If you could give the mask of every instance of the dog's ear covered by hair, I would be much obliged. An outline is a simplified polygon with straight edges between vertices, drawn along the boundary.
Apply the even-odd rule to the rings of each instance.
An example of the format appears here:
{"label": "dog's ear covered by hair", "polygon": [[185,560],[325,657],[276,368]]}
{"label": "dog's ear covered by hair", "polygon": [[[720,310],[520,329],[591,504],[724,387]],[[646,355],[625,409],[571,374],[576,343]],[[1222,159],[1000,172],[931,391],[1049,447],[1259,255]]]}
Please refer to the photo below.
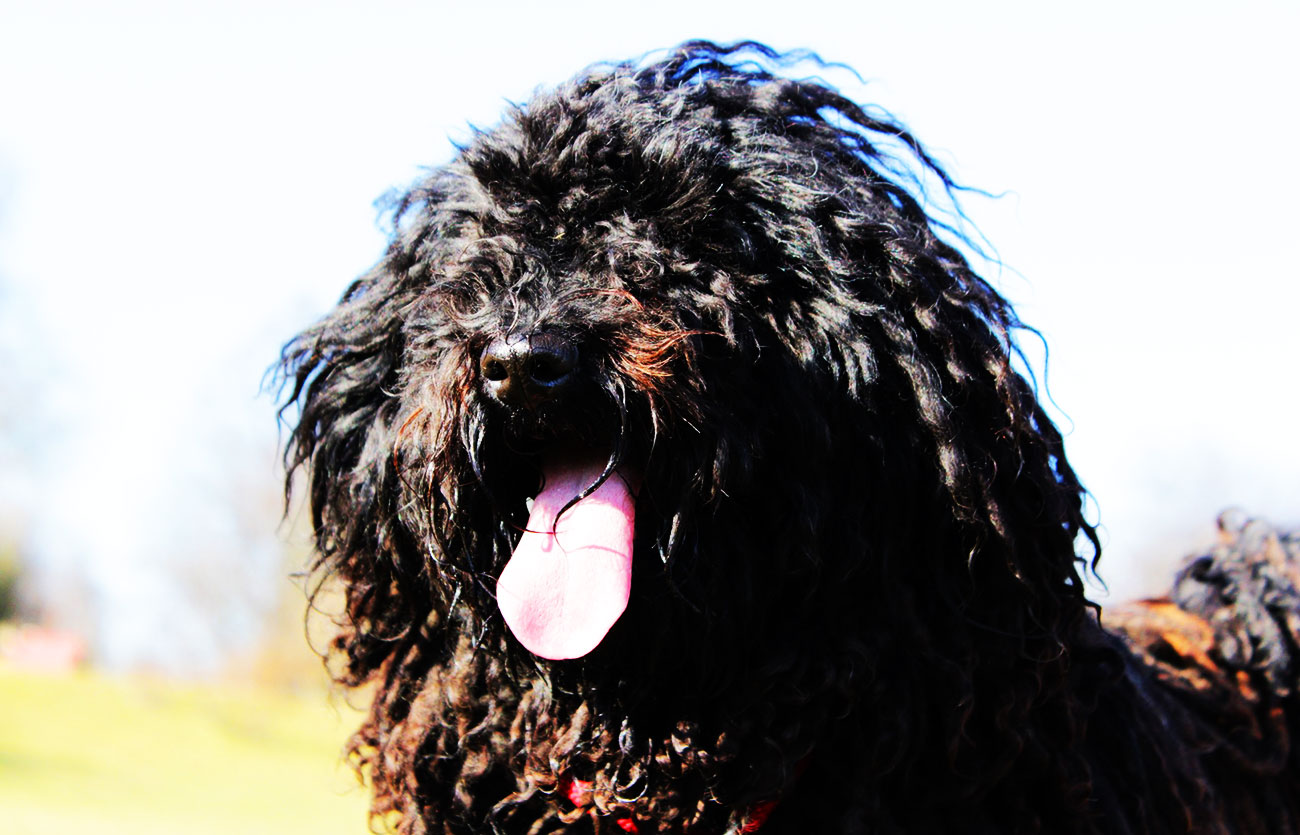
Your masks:
{"label": "dog's ear covered by hair", "polygon": [[398,520],[397,491],[384,488],[398,477],[393,458],[399,418],[396,396],[406,339],[401,317],[416,295],[402,284],[394,260],[400,258],[400,248],[394,245],[385,259],[348,289],[335,310],[290,342],[282,353],[280,372],[289,394],[280,413],[292,426],[285,453],[287,496],[300,472],[306,477],[316,552],[315,572],[337,576],[346,590],[346,608],[333,649],[344,651],[343,683],[357,685],[377,670],[403,635],[424,621],[430,603],[422,585],[411,581],[421,573],[421,564],[413,564],[410,555],[421,553]]}

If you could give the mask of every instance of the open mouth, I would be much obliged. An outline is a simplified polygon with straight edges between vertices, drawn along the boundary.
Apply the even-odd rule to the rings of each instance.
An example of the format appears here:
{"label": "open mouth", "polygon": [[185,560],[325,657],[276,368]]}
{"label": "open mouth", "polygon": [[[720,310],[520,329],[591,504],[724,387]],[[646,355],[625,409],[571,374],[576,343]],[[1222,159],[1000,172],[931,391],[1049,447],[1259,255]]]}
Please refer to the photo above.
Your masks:
{"label": "open mouth", "polygon": [[621,466],[608,473],[608,457],[590,449],[564,447],[547,453],[542,460],[543,487],[532,502],[526,530],[497,580],[497,600],[506,624],[523,646],[535,655],[554,660],[580,658],[595,649],[626,608],[630,596],[635,518],[636,475]]}

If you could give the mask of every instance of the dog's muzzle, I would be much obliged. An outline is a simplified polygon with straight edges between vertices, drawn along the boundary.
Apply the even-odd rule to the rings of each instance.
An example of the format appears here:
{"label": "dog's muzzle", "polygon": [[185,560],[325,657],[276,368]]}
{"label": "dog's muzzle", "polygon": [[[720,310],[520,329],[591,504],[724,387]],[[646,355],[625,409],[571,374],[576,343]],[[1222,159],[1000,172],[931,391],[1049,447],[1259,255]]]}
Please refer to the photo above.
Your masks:
{"label": "dog's muzzle", "polygon": [[480,359],[479,368],[485,390],[493,399],[510,408],[532,408],[555,398],[572,384],[576,376],[579,358],[577,347],[567,340],[553,333],[540,332],[531,334],[510,334],[495,339],[485,347]]}

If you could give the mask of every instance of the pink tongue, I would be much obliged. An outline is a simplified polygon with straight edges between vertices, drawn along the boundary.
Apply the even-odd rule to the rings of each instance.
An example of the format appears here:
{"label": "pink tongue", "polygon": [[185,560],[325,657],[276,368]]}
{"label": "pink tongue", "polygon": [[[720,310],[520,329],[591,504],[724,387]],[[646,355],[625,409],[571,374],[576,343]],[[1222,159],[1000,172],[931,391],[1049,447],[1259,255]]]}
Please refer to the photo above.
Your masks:
{"label": "pink tongue", "polygon": [[533,504],[527,529],[497,581],[498,604],[507,625],[523,646],[540,657],[559,660],[582,657],[595,648],[626,608],[630,593],[634,523],[634,499],[623,474],[616,470],[597,490],[558,515],[570,501],[599,478],[605,467],[604,459],[553,459],[543,465],[545,485]]}

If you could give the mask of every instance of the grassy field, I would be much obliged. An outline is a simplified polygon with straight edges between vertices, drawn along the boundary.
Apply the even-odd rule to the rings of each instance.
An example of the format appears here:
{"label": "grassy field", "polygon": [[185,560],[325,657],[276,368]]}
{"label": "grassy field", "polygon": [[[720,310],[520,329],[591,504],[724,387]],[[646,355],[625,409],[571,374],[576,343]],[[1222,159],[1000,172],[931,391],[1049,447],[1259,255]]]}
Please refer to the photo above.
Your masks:
{"label": "grassy field", "polygon": [[111,679],[88,673],[49,676],[0,669],[0,831],[17,835],[233,835],[363,835],[366,831],[366,793],[339,755],[344,741],[360,720],[354,711],[321,693],[299,698],[275,691],[233,687],[206,688],[138,679]]}

